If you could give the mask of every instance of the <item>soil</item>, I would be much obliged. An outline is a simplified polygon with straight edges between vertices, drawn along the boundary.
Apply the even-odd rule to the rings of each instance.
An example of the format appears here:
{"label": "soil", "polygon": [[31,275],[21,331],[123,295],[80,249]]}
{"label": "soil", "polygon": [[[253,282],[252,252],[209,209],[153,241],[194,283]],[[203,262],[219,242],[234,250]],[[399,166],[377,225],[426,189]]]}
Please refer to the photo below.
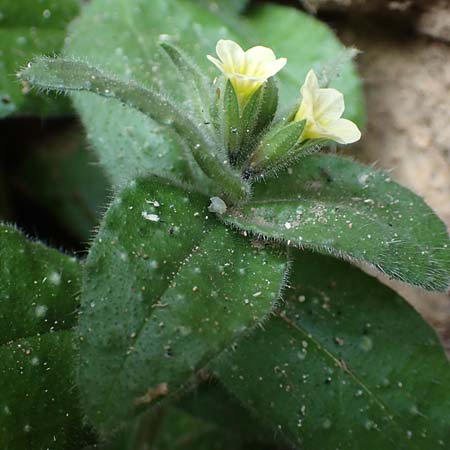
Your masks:
{"label": "soil", "polygon": [[[382,20],[369,15],[357,16],[350,14],[331,18],[331,24],[345,44],[355,46],[363,52],[359,57],[358,62],[366,94],[368,113],[368,123],[362,141],[352,152],[357,159],[392,172],[393,178],[423,197],[450,228],[450,41],[426,37],[403,21]],[[403,295],[437,330],[450,356],[450,295],[430,293],[387,280],[383,280]]]}

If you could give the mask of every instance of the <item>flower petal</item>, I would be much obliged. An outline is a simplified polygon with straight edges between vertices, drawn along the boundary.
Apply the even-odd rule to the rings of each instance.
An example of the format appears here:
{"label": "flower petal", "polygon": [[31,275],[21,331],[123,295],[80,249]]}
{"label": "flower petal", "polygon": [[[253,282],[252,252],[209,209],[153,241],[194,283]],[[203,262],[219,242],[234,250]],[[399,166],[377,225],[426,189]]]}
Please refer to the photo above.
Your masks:
{"label": "flower petal", "polygon": [[269,48],[261,46],[256,46],[249,49],[245,52],[245,74],[252,76],[264,76],[266,71],[265,69],[266,65],[272,63],[276,58],[274,52]]}
{"label": "flower petal", "polygon": [[314,71],[314,70],[311,69],[308,73],[306,77],[305,81],[302,87],[301,88],[301,93],[304,99],[306,97],[313,99],[311,98],[315,98],[316,95],[319,90],[319,85],[317,77]]}
{"label": "flower petal", "polygon": [[314,115],[314,108],[315,100],[317,96],[319,90],[319,86],[317,78],[312,68],[308,73],[306,77],[305,81],[300,90],[302,99],[301,100],[300,106],[294,120],[298,121],[306,119],[315,120]]}
{"label": "flower petal", "polygon": [[211,62],[224,73],[225,73],[223,63],[216,58],[210,55],[207,55],[207,59]]}
{"label": "flower petal", "polygon": [[[314,107],[315,103],[319,90],[319,86],[317,78],[313,70],[310,70],[307,75],[304,83],[300,90],[301,92],[302,100],[300,108],[298,115],[300,115],[300,110],[302,111],[302,115],[305,116],[306,115],[310,117],[314,114]],[[300,118],[295,120],[300,120],[306,117],[300,117]]]}
{"label": "flower petal", "polygon": [[237,95],[241,107],[243,108],[246,102],[255,91],[271,77],[284,67],[287,61],[285,58],[276,59],[274,52],[269,48],[261,46],[256,46],[251,48],[245,52],[236,42],[229,40],[219,40],[216,46],[216,50],[219,60],[209,55],[207,56],[208,60],[215,64],[230,81]]}
{"label": "flower petal", "polygon": [[322,121],[325,123],[337,120],[341,117],[345,109],[344,97],[342,93],[335,89],[328,88],[330,89],[319,89],[314,107],[314,113],[317,121]]}
{"label": "flower petal", "polygon": [[326,136],[341,144],[349,144],[353,143],[357,141],[361,138],[361,133],[356,124],[349,120],[345,119],[339,119],[327,125],[326,132]]}
{"label": "flower petal", "polygon": [[270,63],[266,63],[265,74],[267,78],[270,78],[283,69],[287,62],[287,58],[280,58]]}
{"label": "flower petal", "polygon": [[219,40],[216,46],[216,52],[222,62],[224,67],[224,71],[228,73],[241,73],[243,67],[245,63],[245,54],[243,50],[236,42],[229,40]]}
{"label": "flower petal", "polygon": [[314,119],[313,114],[313,107],[312,109],[313,104],[310,102],[308,102],[303,98],[301,102],[300,106],[295,116],[294,121],[298,121],[306,119]]}

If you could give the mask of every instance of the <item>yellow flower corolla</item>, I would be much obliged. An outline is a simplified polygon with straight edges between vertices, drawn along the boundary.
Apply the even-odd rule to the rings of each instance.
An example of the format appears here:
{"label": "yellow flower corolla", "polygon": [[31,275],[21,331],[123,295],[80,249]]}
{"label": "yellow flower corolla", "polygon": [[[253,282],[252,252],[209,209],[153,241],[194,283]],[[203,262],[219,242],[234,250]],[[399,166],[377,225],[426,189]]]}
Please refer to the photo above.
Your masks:
{"label": "yellow flower corolla", "polygon": [[310,70],[301,89],[302,100],[298,111],[295,117],[294,121],[306,120],[306,125],[301,139],[327,138],[341,144],[349,144],[358,141],[361,137],[361,133],[357,126],[352,121],[341,118],[345,108],[344,97],[342,93],[335,89],[328,88],[324,89],[320,88],[317,78],[313,70]]}
{"label": "yellow flower corolla", "polygon": [[208,55],[207,58],[220,69],[227,79],[229,79],[237,95],[240,106],[243,107],[252,94],[268,79],[273,76],[283,68],[287,62],[286,58],[281,58],[277,59],[273,51],[269,48],[261,46],[256,46],[244,51],[236,42],[229,40],[219,40],[216,46],[216,52],[219,59]]}

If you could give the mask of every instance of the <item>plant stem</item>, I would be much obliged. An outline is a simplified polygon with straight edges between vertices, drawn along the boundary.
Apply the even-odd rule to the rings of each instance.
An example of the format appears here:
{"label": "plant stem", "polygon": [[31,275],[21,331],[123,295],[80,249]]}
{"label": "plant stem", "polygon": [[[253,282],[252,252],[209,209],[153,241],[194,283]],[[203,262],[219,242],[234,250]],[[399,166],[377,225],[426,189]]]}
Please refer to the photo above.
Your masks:
{"label": "plant stem", "polygon": [[88,91],[104,97],[114,98],[146,115],[158,123],[165,125],[172,125],[178,134],[188,141],[193,156],[198,165],[207,176],[219,184],[224,196],[232,203],[238,203],[247,197],[249,193],[249,187],[241,177],[229,167],[228,161],[221,161],[216,152],[216,144],[205,136],[202,131],[192,120],[171,101],[162,95],[133,81],[124,81],[113,78],[105,74],[97,68],[80,61],[61,59],[39,58],[20,73],[21,79],[43,90],[70,91]]}

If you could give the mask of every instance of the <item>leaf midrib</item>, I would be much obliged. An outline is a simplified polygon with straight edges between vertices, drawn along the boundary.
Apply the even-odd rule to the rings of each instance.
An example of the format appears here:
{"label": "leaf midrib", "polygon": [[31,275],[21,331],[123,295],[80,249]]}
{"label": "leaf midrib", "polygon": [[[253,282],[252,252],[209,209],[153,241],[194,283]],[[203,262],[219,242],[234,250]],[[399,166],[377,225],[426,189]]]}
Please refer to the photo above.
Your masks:
{"label": "leaf midrib", "polygon": [[[345,360],[345,369],[342,365],[341,361],[319,341],[313,337],[311,333],[308,332],[297,323],[283,315],[278,315],[278,317],[297,332],[304,338],[311,340],[322,353],[333,361],[335,365],[352,379],[354,383],[361,387],[380,408],[390,414],[393,418],[397,418],[398,414],[394,413],[374,392],[361,380],[354,373]],[[406,433],[406,430],[394,419],[390,422],[395,425],[398,430],[402,433]],[[412,446],[417,450],[422,450],[416,445]]]}
{"label": "leaf midrib", "polygon": [[[208,232],[203,233],[202,237],[197,243],[192,245],[186,256],[178,261],[177,270],[172,272],[172,276],[169,278],[164,278],[167,282],[166,288],[160,294],[156,300],[160,299],[169,288],[173,281],[179,273],[181,269],[189,259],[193,256],[194,250],[196,247],[200,247],[202,243],[208,237],[212,230],[212,228],[207,231]],[[131,355],[132,354],[127,354],[123,359],[119,369],[117,371],[110,385],[109,393],[104,403],[108,405],[116,388],[116,386]],[[149,322],[144,320],[136,334],[135,343],[136,341],[136,346],[140,340],[145,329]],[[150,318],[154,309],[150,309],[150,313],[148,317]]]}
{"label": "leaf midrib", "polygon": [[[252,208],[251,207],[256,204],[268,204],[289,203],[296,203],[300,206],[302,206],[301,201],[297,199],[270,199],[266,200],[252,201],[244,206]],[[321,204],[323,204],[335,207],[338,206],[346,209],[351,211],[355,213],[361,213],[361,210],[343,203],[333,203],[330,201],[319,200]],[[380,225],[383,229],[387,229],[392,231],[392,228],[387,225],[379,219],[369,216],[363,215],[374,223]],[[239,216],[229,214],[225,221],[231,223],[238,225]],[[239,225],[240,228],[245,229],[245,227]],[[257,223],[252,225],[258,227]],[[412,238],[408,235],[409,240]],[[249,217],[249,214],[244,216]]]}

